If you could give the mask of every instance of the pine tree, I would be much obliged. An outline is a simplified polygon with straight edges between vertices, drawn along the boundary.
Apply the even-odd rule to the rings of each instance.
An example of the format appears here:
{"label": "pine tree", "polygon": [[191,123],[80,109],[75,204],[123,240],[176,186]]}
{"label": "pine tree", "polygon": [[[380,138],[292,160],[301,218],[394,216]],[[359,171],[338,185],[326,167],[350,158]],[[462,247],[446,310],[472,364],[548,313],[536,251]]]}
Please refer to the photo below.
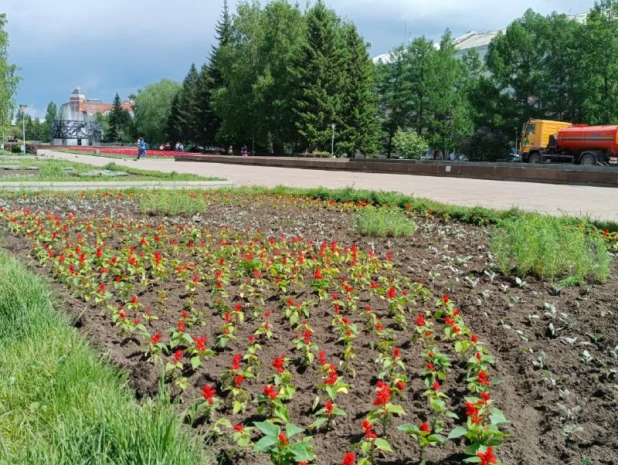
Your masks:
{"label": "pine tree", "polygon": [[52,135],[53,123],[58,117],[58,110],[56,105],[53,101],[48,104],[45,118],[45,122],[43,124],[43,134],[42,134],[44,142],[50,142]]}
{"label": "pine tree", "polygon": [[165,125],[165,136],[168,142],[173,146],[177,143],[181,141],[182,137],[180,125],[179,104],[180,95],[182,91],[182,88],[174,95],[169,112]]}
{"label": "pine tree", "polygon": [[109,115],[109,131],[106,138],[109,142],[119,141],[122,128],[123,116],[122,114],[123,110],[121,106],[121,100],[118,93],[116,93],[113,103],[112,109]]}
{"label": "pine tree", "polygon": [[297,84],[297,91],[292,106],[296,121],[296,126],[302,147],[311,151],[320,149],[329,151],[332,132],[331,125],[338,121],[341,104],[341,95],[344,83],[344,56],[338,18],[333,11],[327,8],[322,0],[318,1],[306,14],[307,27],[306,40],[297,58],[288,71]]}
{"label": "pine tree", "polygon": [[346,77],[342,99],[341,113],[338,119],[340,127],[337,139],[337,149],[339,153],[347,153],[350,157],[359,152],[366,154],[374,153],[376,149],[379,127],[377,116],[377,103],[374,92],[375,78],[375,67],[367,51],[367,45],[357,31],[354,25],[350,24],[345,26]]}
{"label": "pine tree", "polygon": [[195,119],[197,112],[196,94],[198,81],[199,77],[194,62],[184,80],[179,94],[172,103],[172,107],[167,124],[167,136],[172,139],[176,139],[186,145],[190,142],[194,143],[196,139],[195,124]]}

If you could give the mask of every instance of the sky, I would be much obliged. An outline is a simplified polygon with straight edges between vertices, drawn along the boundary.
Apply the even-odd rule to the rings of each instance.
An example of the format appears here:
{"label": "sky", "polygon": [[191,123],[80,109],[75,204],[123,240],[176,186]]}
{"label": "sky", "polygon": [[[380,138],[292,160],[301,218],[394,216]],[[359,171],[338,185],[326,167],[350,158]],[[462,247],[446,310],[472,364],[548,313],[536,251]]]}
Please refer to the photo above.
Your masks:
{"label": "sky", "polygon": [[[9,60],[20,68],[21,81],[16,99],[18,104],[27,104],[30,116],[44,117],[47,104],[52,101],[59,105],[67,101],[72,90],[79,85],[88,98],[98,98],[110,103],[117,91],[123,100],[131,93],[163,78],[182,81],[193,61],[199,66],[205,62],[214,42],[214,27],[222,8],[222,0],[1,0],[0,13],[7,13],[10,43]],[[471,31],[481,32],[502,29],[530,8],[542,14],[554,12],[573,14],[588,12],[595,0],[530,0],[526,2],[485,0],[324,0],[341,16],[353,21],[371,46],[370,51],[372,57],[387,52],[405,40],[406,36],[425,36],[437,40],[448,26],[456,37]],[[235,11],[236,0],[229,0],[231,8]]]}

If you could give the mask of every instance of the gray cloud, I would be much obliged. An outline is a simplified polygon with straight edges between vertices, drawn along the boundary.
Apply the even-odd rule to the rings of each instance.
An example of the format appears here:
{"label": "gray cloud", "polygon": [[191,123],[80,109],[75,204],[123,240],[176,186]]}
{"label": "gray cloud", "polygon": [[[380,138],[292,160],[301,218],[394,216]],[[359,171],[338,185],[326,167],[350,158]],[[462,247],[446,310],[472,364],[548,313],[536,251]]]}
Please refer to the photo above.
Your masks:
{"label": "gray cloud", "polygon": [[[117,90],[123,97],[149,83],[164,77],[181,80],[192,62],[202,65],[214,41],[214,28],[224,0],[108,0],[104,1],[62,0],[4,0],[1,10],[8,14],[11,44],[10,59],[21,67],[22,80],[18,96],[19,101],[44,109],[50,99],[62,104],[75,86],[80,85],[89,96],[110,101]],[[371,46],[374,55],[386,52],[404,40],[406,30],[413,36],[425,35],[437,39],[448,26],[456,36],[472,30],[479,31],[501,29],[529,7],[544,14],[556,11],[567,13],[585,12],[592,7],[594,0],[530,0],[525,6],[518,2],[498,2],[493,0],[360,0],[326,0],[341,15],[355,22]]]}

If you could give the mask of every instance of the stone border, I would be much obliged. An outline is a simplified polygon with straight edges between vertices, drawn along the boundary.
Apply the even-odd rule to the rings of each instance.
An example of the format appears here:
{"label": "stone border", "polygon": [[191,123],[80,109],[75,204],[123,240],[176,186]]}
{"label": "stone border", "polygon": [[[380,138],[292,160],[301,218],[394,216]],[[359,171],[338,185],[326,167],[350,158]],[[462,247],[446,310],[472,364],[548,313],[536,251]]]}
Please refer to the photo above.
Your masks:
{"label": "stone border", "polygon": [[186,154],[175,157],[175,161],[183,162],[200,162],[256,166],[345,171],[407,175],[416,175],[480,179],[502,181],[516,181],[561,184],[574,184],[609,187],[618,187],[618,167],[585,167],[573,165],[544,165],[540,166],[518,163],[470,163],[437,161],[423,162],[402,160],[326,159],[309,159],[285,157],[255,157],[200,155],[191,155]]}
{"label": "stone border", "polygon": [[112,181],[108,182],[0,182],[0,191],[42,190],[69,191],[94,190],[117,189],[165,189],[170,190],[193,189],[207,189],[228,188],[236,186],[233,181]]}

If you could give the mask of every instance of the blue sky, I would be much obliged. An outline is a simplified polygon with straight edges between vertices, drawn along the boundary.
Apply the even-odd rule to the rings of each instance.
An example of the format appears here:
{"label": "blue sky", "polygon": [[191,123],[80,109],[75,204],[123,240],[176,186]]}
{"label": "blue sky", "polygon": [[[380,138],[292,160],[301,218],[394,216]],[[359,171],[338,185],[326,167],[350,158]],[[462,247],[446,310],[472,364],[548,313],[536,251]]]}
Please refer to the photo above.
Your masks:
{"label": "blue sky", "polygon": [[[72,89],[79,85],[88,97],[111,101],[116,92],[123,98],[150,83],[165,78],[182,80],[193,61],[200,66],[206,59],[214,40],[214,27],[224,0],[2,0],[0,11],[8,14],[8,28],[11,44],[9,50],[10,60],[19,66],[22,79],[16,102],[27,104],[33,116],[43,116],[50,100],[60,104],[66,102]],[[544,14],[554,11],[572,14],[586,12],[593,6],[594,0],[530,0],[526,2],[481,0],[325,0],[342,16],[354,21],[371,46],[371,54],[375,56],[388,51],[405,39],[405,29],[414,36],[425,36],[437,39],[448,26],[456,36],[472,31],[500,30],[530,7]],[[233,8],[237,0],[230,0]]]}

